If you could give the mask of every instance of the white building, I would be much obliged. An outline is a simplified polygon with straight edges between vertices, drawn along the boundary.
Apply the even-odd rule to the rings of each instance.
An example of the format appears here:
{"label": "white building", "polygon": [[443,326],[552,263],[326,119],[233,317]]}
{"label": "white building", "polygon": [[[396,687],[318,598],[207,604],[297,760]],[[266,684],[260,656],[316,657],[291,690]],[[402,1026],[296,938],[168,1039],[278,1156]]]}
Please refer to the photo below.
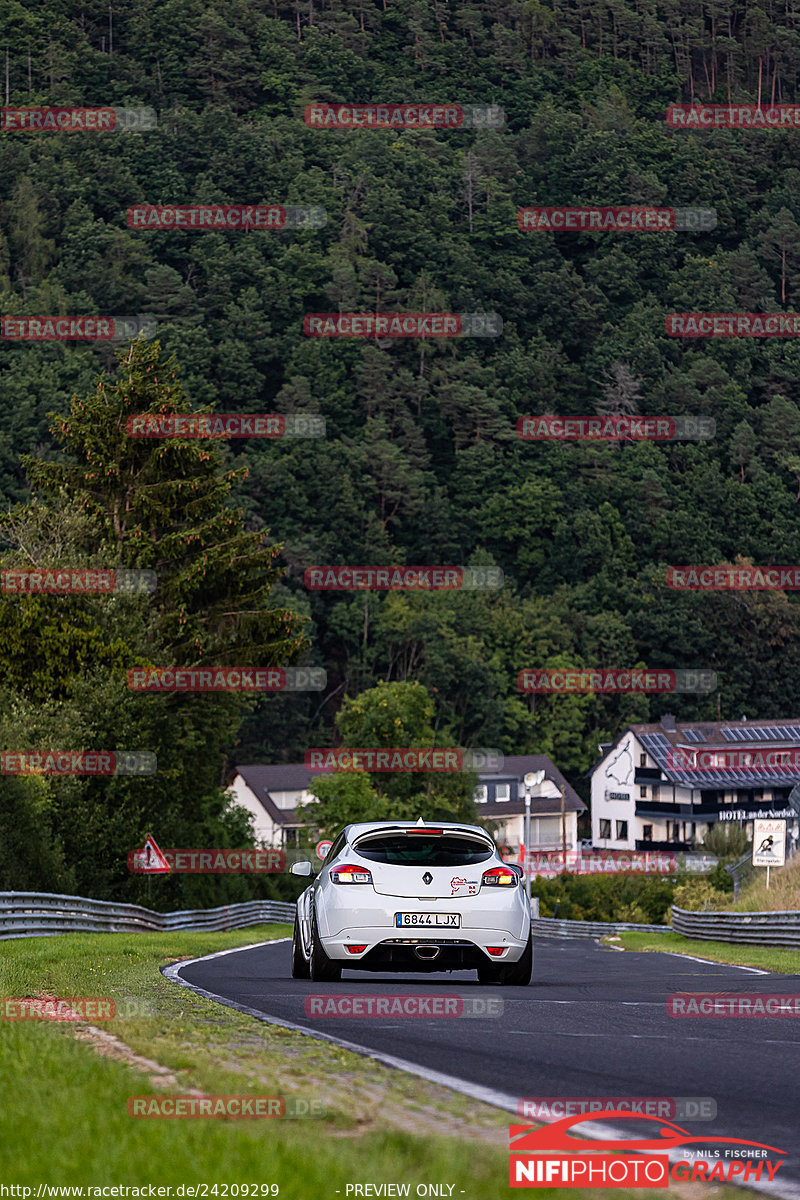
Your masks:
{"label": "white building", "polygon": [[701,845],[708,829],[718,822],[733,822],[743,826],[751,837],[754,818],[787,818],[787,832],[797,840],[798,816],[786,799],[800,779],[800,719],[767,722],[729,721],[678,722],[666,714],[659,723],[630,725],[613,743],[600,745],[602,755],[591,771],[592,845],[603,849],[686,851]]}
{"label": "white building", "polygon": [[[475,796],[479,818],[492,822],[492,831],[500,845],[507,847],[507,857],[515,857],[524,838],[524,804],[521,782],[527,772],[545,771],[544,781],[531,793],[531,850],[560,850],[562,846],[561,813],[561,788],[563,784],[567,851],[578,848],[577,818],[587,807],[548,757],[543,755],[506,756],[501,772],[479,774],[479,785]],[[302,824],[296,813],[298,805],[315,801],[308,787],[316,774],[301,763],[277,765],[240,765],[233,773],[229,787],[233,800],[252,813],[256,840],[263,846],[290,847],[297,843]]]}

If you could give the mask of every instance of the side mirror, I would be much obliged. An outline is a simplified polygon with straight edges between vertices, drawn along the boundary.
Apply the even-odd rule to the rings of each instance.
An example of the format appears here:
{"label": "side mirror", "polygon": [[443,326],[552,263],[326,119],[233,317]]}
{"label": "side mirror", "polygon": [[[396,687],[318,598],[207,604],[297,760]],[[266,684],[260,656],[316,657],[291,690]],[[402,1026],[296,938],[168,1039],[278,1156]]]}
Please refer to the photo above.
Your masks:
{"label": "side mirror", "polygon": [[303,876],[310,876],[312,873],[312,865],[310,861],[306,860],[302,860],[291,864],[289,868],[289,873],[294,875]]}

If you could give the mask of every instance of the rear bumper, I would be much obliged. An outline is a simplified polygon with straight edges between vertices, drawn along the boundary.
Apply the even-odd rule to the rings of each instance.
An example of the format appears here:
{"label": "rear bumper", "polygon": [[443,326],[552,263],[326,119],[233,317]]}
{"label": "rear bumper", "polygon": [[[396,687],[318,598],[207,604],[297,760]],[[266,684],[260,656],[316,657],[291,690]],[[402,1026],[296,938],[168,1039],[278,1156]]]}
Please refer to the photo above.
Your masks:
{"label": "rear bumper", "polygon": [[[321,936],[325,951],[330,958],[359,970],[379,970],[384,969],[418,971],[466,970],[490,963],[499,964],[519,961],[526,947],[528,938],[513,937],[508,931],[484,929],[441,930],[438,938],[435,931],[399,929],[389,932],[384,925],[380,928],[362,928],[341,933],[333,937]],[[348,944],[365,945],[367,949],[356,954],[347,951]],[[505,948],[501,956],[489,955],[487,946]]]}

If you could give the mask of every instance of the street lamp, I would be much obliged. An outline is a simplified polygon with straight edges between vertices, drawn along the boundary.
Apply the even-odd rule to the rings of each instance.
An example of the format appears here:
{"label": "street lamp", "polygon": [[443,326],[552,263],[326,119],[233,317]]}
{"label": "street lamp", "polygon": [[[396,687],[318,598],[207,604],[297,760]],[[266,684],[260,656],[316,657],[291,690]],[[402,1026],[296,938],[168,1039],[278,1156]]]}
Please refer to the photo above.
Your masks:
{"label": "street lamp", "polygon": [[524,843],[525,853],[524,857],[525,875],[525,882],[529,905],[531,900],[530,850],[530,806],[532,789],[541,785],[545,777],[545,770],[529,772],[524,777],[525,822],[524,827]]}

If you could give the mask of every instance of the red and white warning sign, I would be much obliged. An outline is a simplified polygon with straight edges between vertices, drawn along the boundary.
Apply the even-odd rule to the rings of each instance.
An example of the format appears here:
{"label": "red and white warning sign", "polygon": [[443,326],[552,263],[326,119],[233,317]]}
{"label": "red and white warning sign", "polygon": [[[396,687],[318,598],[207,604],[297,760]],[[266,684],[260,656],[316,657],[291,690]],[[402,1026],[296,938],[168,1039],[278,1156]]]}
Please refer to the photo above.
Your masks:
{"label": "red and white warning sign", "polygon": [[141,850],[129,852],[128,863],[130,870],[139,873],[169,873],[171,869],[168,861],[155,842],[152,836],[148,835]]}

